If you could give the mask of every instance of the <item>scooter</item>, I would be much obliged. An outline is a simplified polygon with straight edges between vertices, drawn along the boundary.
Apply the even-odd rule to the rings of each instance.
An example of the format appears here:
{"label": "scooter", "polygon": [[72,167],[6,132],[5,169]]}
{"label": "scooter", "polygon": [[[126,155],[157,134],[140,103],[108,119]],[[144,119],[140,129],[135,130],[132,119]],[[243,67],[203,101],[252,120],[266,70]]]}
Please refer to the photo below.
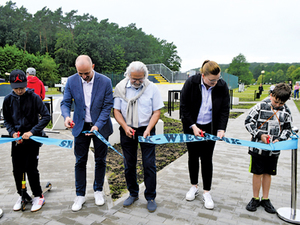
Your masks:
{"label": "scooter", "polygon": [[[27,192],[26,185],[25,173],[23,173],[22,187],[21,192],[22,201],[21,202],[21,210],[24,211],[25,211],[26,207],[26,204],[32,201],[32,197],[29,196]],[[42,192],[42,196],[43,195],[47,192],[51,190],[52,186],[53,185],[49,182],[48,182]]]}
{"label": "scooter", "polygon": [[[21,204],[21,209],[23,212],[26,208],[26,204],[32,201],[32,196],[31,198],[27,192],[26,183],[26,176],[24,171],[23,173],[22,184],[21,195],[22,199]],[[45,187],[43,191],[42,190],[42,195],[43,195],[47,192],[51,190],[52,186],[53,185],[49,182],[48,182]],[[22,139],[18,141],[17,140],[16,145],[22,143]],[[1,135],[1,137],[10,137],[12,136],[6,135]],[[1,211],[3,215],[3,212],[0,208],[0,219],[1,217]],[[18,137],[20,137],[20,133],[18,130]]]}

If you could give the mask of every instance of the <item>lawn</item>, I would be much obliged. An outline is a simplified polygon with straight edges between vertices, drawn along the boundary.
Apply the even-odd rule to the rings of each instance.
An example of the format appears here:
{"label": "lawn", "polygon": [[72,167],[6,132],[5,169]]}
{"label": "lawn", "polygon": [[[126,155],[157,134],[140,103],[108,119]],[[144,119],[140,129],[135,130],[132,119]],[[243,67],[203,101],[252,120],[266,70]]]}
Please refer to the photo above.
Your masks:
{"label": "lawn", "polygon": [[245,91],[241,92],[237,91],[239,90],[238,88],[234,89],[233,90],[233,97],[238,97],[239,99],[239,101],[257,101],[258,102],[265,98],[269,95],[269,89],[271,85],[264,85],[264,90],[260,98],[261,99],[256,99],[254,100],[254,94],[256,89],[258,93],[258,89],[259,85],[245,85]]}
{"label": "lawn", "polygon": [[[233,92],[233,97],[238,97],[239,99],[239,101],[254,101],[254,91],[257,90],[259,85],[253,85],[249,86],[245,86],[245,91],[243,92],[238,92],[238,88],[234,89]],[[57,87],[49,87],[47,93],[46,91],[46,95],[59,94],[61,94]],[[256,99],[257,102],[263,99],[268,96],[268,93],[270,85],[264,85],[264,90],[262,94],[260,99]]]}
{"label": "lawn", "polygon": [[294,102],[296,105],[298,109],[299,112],[300,110],[300,100],[294,100]]}
{"label": "lawn", "polygon": [[59,89],[56,87],[48,87],[48,91],[45,93],[46,95],[61,94],[61,92],[57,90]]}

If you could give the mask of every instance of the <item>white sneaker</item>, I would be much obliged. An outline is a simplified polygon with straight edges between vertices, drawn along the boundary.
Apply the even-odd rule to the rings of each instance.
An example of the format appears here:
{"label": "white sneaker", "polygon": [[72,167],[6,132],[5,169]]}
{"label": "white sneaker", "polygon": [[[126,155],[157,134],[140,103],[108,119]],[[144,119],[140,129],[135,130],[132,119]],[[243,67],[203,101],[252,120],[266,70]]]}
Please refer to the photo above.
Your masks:
{"label": "white sneaker", "polygon": [[186,196],[186,200],[191,201],[195,199],[195,198],[199,193],[199,191],[197,187],[194,186],[193,185],[187,193]]}
{"label": "white sneaker", "polygon": [[104,205],[105,201],[103,197],[103,195],[102,191],[96,191],[95,193],[94,191],[95,203],[95,204],[100,206],[103,205]]}
{"label": "white sneaker", "polygon": [[209,192],[208,192],[204,194],[203,195],[203,199],[204,205],[206,209],[213,209],[214,207],[214,203],[211,196]]}
{"label": "white sneaker", "polygon": [[15,211],[19,211],[21,209],[22,205],[21,206],[22,198],[21,196],[20,196],[17,201],[13,207],[14,212]]}
{"label": "white sneaker", "polygon": [[77,212],[75,211],[79,211],[82,207],[82,206],[85,202],[85,197],[83,196],[77,196],[74,201],[74,204],[72,206],[72,211]]}
{"label": "white sneaker", "polygon": [[31,212],[34,212],[40,210],[45,203],[45,199],[43,195],[42,197],[37,197],[33,198],[32,203],[32,205]]}

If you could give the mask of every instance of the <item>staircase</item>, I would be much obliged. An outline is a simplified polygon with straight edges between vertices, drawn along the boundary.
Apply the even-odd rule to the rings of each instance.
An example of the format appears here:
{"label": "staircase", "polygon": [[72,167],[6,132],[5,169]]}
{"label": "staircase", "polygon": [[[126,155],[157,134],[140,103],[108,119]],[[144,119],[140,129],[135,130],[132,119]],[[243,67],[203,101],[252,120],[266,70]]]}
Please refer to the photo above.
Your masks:
{"label": "staircase", "polygon": [[166,84],[170,84],[169,83],[161,74],[149,74],[148,77],[148,79],[154,83]]}

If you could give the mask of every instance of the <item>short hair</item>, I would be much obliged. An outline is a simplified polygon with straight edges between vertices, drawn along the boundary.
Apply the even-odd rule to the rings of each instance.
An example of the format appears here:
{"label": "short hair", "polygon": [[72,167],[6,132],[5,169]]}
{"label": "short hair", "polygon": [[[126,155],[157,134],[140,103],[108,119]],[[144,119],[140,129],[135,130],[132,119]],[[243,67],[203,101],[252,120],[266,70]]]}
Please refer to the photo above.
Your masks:
{"label": "short hair", "polygon": [[146,66],[143,62],[138,61],[134,61],[132,62],[131,62],[127,68],[125,73],[124,75],[129,78],[131,77],[131,72],[136,71],[144,72],[144,76],[146,80],[148,77],[148,70]]}
{"label": "short hair", "polygon": [[216,62],[208,60],[205,60],[202,65],[200,72],[204,74],[206,76],[210,74],[214,75],[218,75],[221,71],[221,68],[220,67]]}
{"label": "short hair", "polygon": [[291,89],[288,84],[284,83],[280,83],[276,85],[272,92],[272,96],[281,101],[286,102],[290,97],[291,93]]}
{"label": "short hair", "polygon": [[77,57],[75,62],[75,66],[83,65],[89,63],[87,64],[93,65],[91,58],[87,55],[81,55]]}

